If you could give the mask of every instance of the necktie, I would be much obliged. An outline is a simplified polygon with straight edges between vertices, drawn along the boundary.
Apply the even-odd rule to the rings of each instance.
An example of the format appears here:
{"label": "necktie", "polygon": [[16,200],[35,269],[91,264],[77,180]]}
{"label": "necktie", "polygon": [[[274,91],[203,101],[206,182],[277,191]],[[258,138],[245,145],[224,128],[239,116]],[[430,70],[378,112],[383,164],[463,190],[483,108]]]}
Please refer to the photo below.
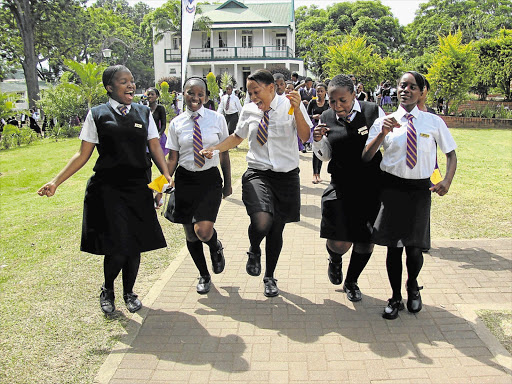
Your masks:
{"label": "necktie", "polygon": [[128,112],[128,109],[126,105],[122,104],[119,104],[117,108],[118,108],[118,109],[124,117]]}
{"label": "necktie", "polygon": [[227,112],[229,110],[230,100],[230,96],[229,94],[227,100],[226,104],[226,108],[225,108]]}
{"label": "necktie", "polygon": [[346,116],[345,120],[349,123],[352,121],[353,117],[356,113],[357,112],[353,110]]}
{"label": "necktie", "polygon": [[257,135],[257,140],[262,146],[267,142],[268,136],[269,113],[269,111],[271,110],[264,111],[264,115],[259,124]]}
{"label": "necktie", "polygon": [[414,117],[412,114],[407,114],[404,116],[408,119],[407,130],[407,143],[406,160],[406,164],[410,169],[414,168],[417,162],[417,133],[412,121]]}
{"label": "necktie", "polygon": [[203,156],[199,154],[200,150],[202,150],[203,149],[202,138],[200,127],[197,120],[198,120],[200,116],[199,115],[192,117],[194,121],[193,140],[194,160],[195,165],[200,168],[205,164],[205,160]]}

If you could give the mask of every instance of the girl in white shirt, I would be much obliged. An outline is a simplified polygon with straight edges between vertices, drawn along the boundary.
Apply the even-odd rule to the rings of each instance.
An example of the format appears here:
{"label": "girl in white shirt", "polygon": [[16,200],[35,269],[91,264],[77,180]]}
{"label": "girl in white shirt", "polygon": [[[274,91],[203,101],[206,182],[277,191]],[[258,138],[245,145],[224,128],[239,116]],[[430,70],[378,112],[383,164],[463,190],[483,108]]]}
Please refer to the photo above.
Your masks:
{"label": "girl in white shirt", "polygon": [[[387,319],[395,319],[398,315],[398,311],[404,309],[401,293],[402,256],[403,248],[406,248],[408,279],[406,285],[408,296],[407,307],[409,312],[416,313],[423,308],[417,279],[423,263],[422,249],[430,247],[430,221],[431,191],[443,196],[448,192],[456,170],[457,160],[455,151],[456,145],[444,121],[438,116],[420,111],[417,106],[426,84],[422,75],[413,71],[404,73],[398,84],[398,92],[400,99],[400,105],[397,111],[384,118],[378,119],[371,128],[363,154],[363,160],[370,161],[382,145],[384,152],[380,166],[383,173],[380,211],[374,225],[372,240],[377,244],[388,246],[386,265],[393,294],[382,316]],[[430,188],[430,177],[436,164],[436,143],[448,158],[445,179],[434,186]]]}
{"label": "girl in white shirt", "polygon": [[[183,224],[187,240],[187,247],[200,274],[199,281],[196,288],[198,293],[203,294],[208,293],[211,287],[211,279],[206,262],[203,250],[203,242],[209,246],[213,272],[217,274],[223,271],[225,264],[222,245],[217,238],[217,233],[214,226],[222,198],[231,195],[231,178],[229,153],[225,152],[208,159],[198,155],[201,148],[215,145],[227,138],[228,134],[227,126],[224,118],[221,114],[203,107],[207,90],[206,82],[202,78],[196,77],[191,77],[184,83],[184,101],[188,109],[173,119],[169,126],[166,147],[170,150],[167,162],[170,175],[175,174],[175,204],[169,204],[165,217],[173,222]],[[218,169],[219,161],[223,172],[224,186]]]}
{"label": "girl in white shirt", "polygon": [[[279,294],[274,273],[283,243],[282,234],[286,223],[299,221],[300,211],[299,158],[296,145],[297,135],[305,142],[309,137],[312,124],[302,103],[298,92],[294,91],[284,97],[276,96],[274,78],[268,70],[258,70],[247,77],[247,90],[252,102],[244,105],[237,127],[234,133],[221,143],[202,151],[208,159],[217,150],[223,152],[238,145],[247,137],[250,148],[247,155],[248,169],[242,177],[242,198],[251,221],[248,231],[250,243],[246,271],[254,277],[261,274],[261,253],[260,244],[265,237],[266,267],[264,281],[264,295],[270,298]],[[294,108],[293,113],[289,115],[290,107]]]}

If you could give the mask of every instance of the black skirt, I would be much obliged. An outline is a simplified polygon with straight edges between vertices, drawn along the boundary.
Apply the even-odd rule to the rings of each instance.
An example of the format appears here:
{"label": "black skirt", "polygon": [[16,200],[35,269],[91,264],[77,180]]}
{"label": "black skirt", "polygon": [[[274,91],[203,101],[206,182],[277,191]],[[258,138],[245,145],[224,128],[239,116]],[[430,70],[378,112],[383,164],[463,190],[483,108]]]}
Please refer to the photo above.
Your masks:
{"label": "black skirt", "polygon": [[248,215],[258,212],[269,212],[277,219],[285,223],[300,221],[300,188],[299,167],[289,172],[276,172],[269,170],[258,170],[250,167],[244,174],[242,178],[242,199],[245,205]]}
{"label": "black skirt", "polygon": [[153,194],[147,185],[148,181],[145,170],[132,170],[128,171],[108,171],[98,172],[89,179],[85,193],[81,245],[81,251],[100,255],[119,254],[133,254],[166,247],[166,243],[153,204]]}
{"label": "black skirt", "polygon": [[380,202],[379,204],[378,178],[373,178],[366,180],[349,178],[351,181],[345,185],[337,182],[333,180],[329,186],[324,191],[321,202],[322,210],[322,217],[320,227],[320,237],[332,240],[360,243],[370,243],[373,224],[379,210]]}
{"label": "black skirt", "polygon": [[374,225],[372,239],[374,243],[385,246],[396,247],[412,246],[423,248],[430,248],[430,216],[431,202],[430,179],[421,179],[417,180],[403,179],[395,176],[388,173],[384,173],[382,180],[383,185],[380,197],[380,209]]}
{"label": "black skirt", "polygon": [[215,222],[222,199],[222,179],[218,168],[214,167],[205,171],[191,172],[182,167],[178,167],[175,174],[175,181],[174,204],[169,204],[165,217],[175,223],[190,224],[202,221],[208,221]]}

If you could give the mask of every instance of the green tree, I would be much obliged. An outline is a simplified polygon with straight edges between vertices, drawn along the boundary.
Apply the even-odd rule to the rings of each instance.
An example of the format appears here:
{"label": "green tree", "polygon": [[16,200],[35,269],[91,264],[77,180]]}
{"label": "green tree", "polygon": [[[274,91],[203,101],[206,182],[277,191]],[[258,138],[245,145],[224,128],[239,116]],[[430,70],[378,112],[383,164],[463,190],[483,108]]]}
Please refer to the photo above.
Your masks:
{"label": "green tree", "polygon": [[427,78],[431,84],[432,94],[437,94],[437,97],[442,97],[449,112],[456,110],[459,105],[468,97],[468,91],[475,81],[476,63],[477,57],[473,49],[473,44],[462,44],[462,32],[460,31],[452,35],[451,33],[445,37],[439,37],[439,49],[434,58],[433,64],[428,70]]}
{"label": "green tree", "polygon": [[496,86],[504,95],[507,100],[511,100],[512,64],[512,30],[508,30],[502,29],[496,38],[484,39],[476,42],[476,48],[478,56],[478,68],[477,72],[478,84],[480,87],[487,86]]}
{"label": "green tree", "polygon": [[9,44],[2,46],[3,54],[11,61],[17,61],[23,68],[25,76],[30,107],[34,107],[39,97],[39,90],[37,66],[49,58],[64,54],[73,46],[73,24],[69,21],[75,19],[75,15],[82,10],[80,6],[85,2],[81,0],[3,0],[0,16],[1,35]]}
{"label": "green tree", "polygon": [[6,119],[12,115],[13,104],[10,100],[9,96],[7,94],[0,92],[0,119]]}
{"label": "green tree", "polygon": [[501,28],[512,29],[512,0],[431,0],[420,5],[413,22],[406,27],[407,49],[413,57],[435,49],[438,35],[446,35],[455,33],[460,29],[462,33],[462,43],[468,43],[473,40],[492,37]]}
{"label": "green tree", "polygon": [[328,47],[328,60],[326,66],[327,74],[331,77],[341,73],[348,74],[353,74],[365,84],[366,89],[374,89],[377,85],[381,76],[381,64],[382,60],[378,54],[374,52],[374,45],[368,44],[365,36],[356,37],[350,35],[346,35],[341,43]]}
{"label": "green tree", "polygon": [[70,87],[75,87],[77,93],[81,94],[87,104],[87,108],[91,109],[93,105],[98,104],[99,101],[104,98],[106,91],[102,83],[102,74],[105,68],[104,66],[93,63],[81,63],[66,59],[64,63],[71,71],[75,73],[78,78],[76,84],[69,83]]}
{"label": "green tree", "polygon": [[210,92],[210,98],[214,100],[215,102],[218,98],[218,97],[220,90],[216,80],[216,76],[211,72],[209,72],[206,77],[207,85]]}

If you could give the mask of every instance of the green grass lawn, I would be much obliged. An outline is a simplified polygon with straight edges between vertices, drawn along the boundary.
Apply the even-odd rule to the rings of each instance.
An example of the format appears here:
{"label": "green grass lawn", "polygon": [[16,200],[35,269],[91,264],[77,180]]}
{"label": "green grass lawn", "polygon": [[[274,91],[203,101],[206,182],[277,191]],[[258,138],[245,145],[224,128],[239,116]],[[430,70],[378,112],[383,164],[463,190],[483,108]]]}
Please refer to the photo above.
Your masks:
{"label": "green grass lawn", "polygon": [[[120,313],[115,319],[105,319],[99,308],[98,298],[102,277],[102,257],[79,252],[83,197],[87,179],[91,176],[96,154],[83,169],[59,187],[53,198],[41,198],[36,193],[37,189],[56,174],[79,147],[79,139],[62,140],[57,142],[46,139],[28,146],[0,152],[0,368],[0,383],[91,383],[98,368],[116,341],[124,334],[128,314],[121,300],[121,292],[117,289]],[[452,131],[458,146],[459,167],[448,196],[433,198],[432,221],[432,233],[434,238],[512,237],[512,225],[510,221],[512,210],[512,130],[452,130]],[[143,297],[185,243],[182,227],[171,223],[159,216],[169,247],[144,255],[135,291]],[[231,151],[233,183],[237,181],[245,169],[246,141],[239,148]],[[445,160],[440,155],[441,169]]]}

